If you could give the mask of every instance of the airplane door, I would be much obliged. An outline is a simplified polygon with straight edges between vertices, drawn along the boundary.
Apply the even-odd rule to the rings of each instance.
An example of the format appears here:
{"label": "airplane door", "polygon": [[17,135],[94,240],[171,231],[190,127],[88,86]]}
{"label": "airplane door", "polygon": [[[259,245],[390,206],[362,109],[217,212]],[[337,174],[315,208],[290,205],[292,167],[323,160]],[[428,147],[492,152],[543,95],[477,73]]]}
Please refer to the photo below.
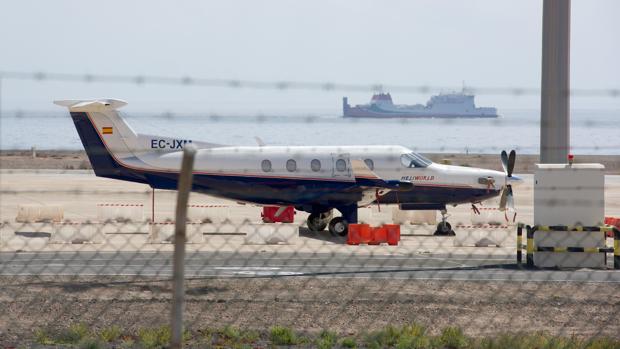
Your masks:
{"label": "airplane door", "polygon": [[351,168],[350,157],[348,153],[340,154],[332,153],[332,177],[334,178],[343,177],[350,178],[352,173]]}

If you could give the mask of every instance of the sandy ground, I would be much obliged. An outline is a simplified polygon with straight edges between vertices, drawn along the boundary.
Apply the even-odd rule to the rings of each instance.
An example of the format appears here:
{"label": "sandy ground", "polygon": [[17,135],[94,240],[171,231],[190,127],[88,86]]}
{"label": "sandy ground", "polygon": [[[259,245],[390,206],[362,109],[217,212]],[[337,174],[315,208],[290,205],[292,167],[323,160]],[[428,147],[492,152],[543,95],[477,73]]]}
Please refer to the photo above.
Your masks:
{"label": "sandy ground", "polygon": [[[15,150],[0,150],[0,168],[9,169],[90,169],[91,167],[84,151],[59,151],[41,150],[37,151],[36,158],[33,158],[31,151]],[[436,162],[448,162],[455,165],[463,165],[490,169],[501,170],[501,164],[499,154],[453,154],[449,153],[433,154],[424,154],[432,160]],[[601,163],[605,165],[608,174],[620,174],[620,156],[616,155],[578,155],[574,162],[589,163]],[[533,173],[535,167],[534,165],[539,159],[538,155],[518,155],[515,167],[515,173]]]}

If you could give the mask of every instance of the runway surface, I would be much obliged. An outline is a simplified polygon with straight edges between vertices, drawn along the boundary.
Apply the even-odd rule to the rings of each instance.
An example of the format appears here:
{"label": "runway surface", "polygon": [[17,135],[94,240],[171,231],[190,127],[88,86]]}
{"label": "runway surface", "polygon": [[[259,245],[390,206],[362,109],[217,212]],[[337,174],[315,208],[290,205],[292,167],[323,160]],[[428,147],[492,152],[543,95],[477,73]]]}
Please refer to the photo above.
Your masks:
{"label": "runway surface", "polygon": [[[310,277],[333,278],[379,278],[423,280],[486,281],[579,282],[620,283],[620,270],[526,270],[518,268],[513,256],[416,254],[405,256],[383,255],[350,255],[342,253],[325,254],[321,253],[225,252],[190,252],[186,259],[186,278],[217,277],[236,278],[259,277]],[[45,275],[82,276],[129,276],[170,277],[172,272],[172,252],[64,252],[10,253],[0,253],[0,275],[8,276]]]}

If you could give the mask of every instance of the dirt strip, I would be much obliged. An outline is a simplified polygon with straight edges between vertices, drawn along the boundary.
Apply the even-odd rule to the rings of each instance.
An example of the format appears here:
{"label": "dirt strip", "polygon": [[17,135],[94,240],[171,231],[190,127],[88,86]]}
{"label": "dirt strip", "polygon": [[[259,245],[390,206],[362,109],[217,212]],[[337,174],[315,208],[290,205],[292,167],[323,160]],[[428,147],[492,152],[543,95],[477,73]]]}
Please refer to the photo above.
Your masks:
{"label": "dirt strip", "polygon": [[[229,325],[252,329],[265,330],[278,323],[305,332],[317,332],[325,328],[347,335],[356,335],[391,324],[400,325],[415,322],[426,325],[433,334],[447,326],[459,326],[469,335],[477,336],[497,334],[502,332],[543,331],[559,335],[585,337],[600,335],[620,338],[620,295],[617,284],[570,283],[427,281],[372,279],[347,279],[292,277],[276,278],[204,279],[187,281],[186,325],[193,329],[217,328]],[[73,323],[84,323],[95,330],[115,324],[128,331],[168,324],[170,308],[170,281],[123,277],[4,277],[0,279],[0,344],[32,338],[36,329],[63,329]]]}

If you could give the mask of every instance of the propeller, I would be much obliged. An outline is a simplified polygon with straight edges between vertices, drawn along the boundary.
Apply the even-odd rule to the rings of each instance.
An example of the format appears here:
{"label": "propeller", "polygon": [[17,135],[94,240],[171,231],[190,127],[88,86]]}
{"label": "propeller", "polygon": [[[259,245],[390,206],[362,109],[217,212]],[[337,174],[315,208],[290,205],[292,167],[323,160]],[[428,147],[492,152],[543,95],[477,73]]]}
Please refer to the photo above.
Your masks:
{"label": "propeller", "polygon": [[501,154],[502,166],[506,175],[506,183],[503,189],[500,199],[499,209],[502,211],[510,210],[514,211],[514,203],[513,192],[511,184],[509,183],[514,169],[516,158],[516,152],[513,150],[511,150],[509,155],[504,149]]}

